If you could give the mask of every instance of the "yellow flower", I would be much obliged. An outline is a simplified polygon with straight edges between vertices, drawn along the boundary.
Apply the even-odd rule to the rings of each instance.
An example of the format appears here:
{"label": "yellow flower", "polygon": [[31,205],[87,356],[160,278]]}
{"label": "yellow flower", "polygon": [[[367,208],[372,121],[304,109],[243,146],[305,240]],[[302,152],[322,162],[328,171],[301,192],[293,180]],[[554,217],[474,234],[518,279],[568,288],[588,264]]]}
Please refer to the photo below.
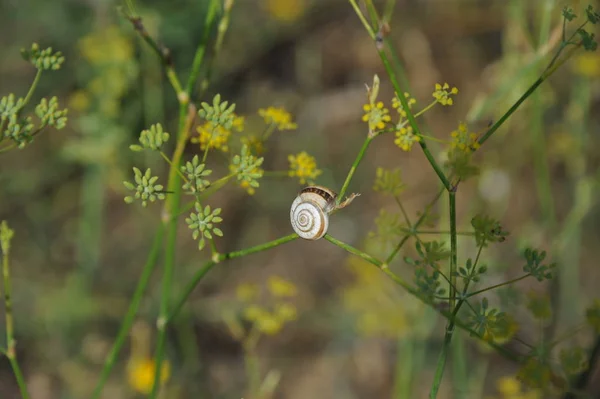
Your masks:
{"label": "yellow flower", "polygon": [[541,399],[541,392],[537,390],[523,390],[522,384],[519,381],[515,376],[507,376],[499,378],[496,384],[497,390],[500,395],[498,399]]}
{"label": "yellow flower", "polygon": [[69,101],[69,107],[79,112],[84,111],[88,109],[90,105],[90,96],[86,91],[82,90],[78,90],[71,94]]}
{"label": "yellow flower", "polygon": [[[240,187],[244,189],[250,195],[254,195],[256,191],[256,188],[251,186],[250,182],[246,180],[237,180],[238,183]],[[250,172],[250,173],[260,175],[256,178],[261,178],[264,172],[263,168],[258,167],[254,167]],[[237,169],[238,168],[234,165],[230,165],[229,167],[231,172],[234,173]]]}
{"label": "yellow flower", "polygon": [[94,32],[82,38],[79,42],[79,47],[83,58],[92,64],[111,64],[115,62],[121,62],[131,60],[133,56],[133,45],[127,36],[123,35],[119,28],[113,25],[99,31]]}
{"label": "yellow flower", "polygon": [[[143,359],[135,359],[128,364],[127,370],[128,382],[131,388],[140,393],[145,394],[149,394],[151,391],[153,386],[156,367],[154,359],[145,358]],[[167,382],[170,376],[170,365],[167,360],[162,362],[161,369],[160,383],[163,384]]]}
{"label": "yellow flower", "polygon": [[309,155],[304,151],[296,155],[289,155],[288,160],[290,164],[290,169],[288,173],[290,177],[298,177],[301,184],[311,183],[323,172],[317,168],[317,166],[315,158]]}
{"label": "yellow flower", "polygon": [[275,305],[275,314],[280,320],[284,322],[296,320],[297,316],[297,311],[295,306],[291,304],[287,303],[280,303]]}
{"label": "yellow flower", "polygon": [[199,136],[191,139],[191,143],[200,143],[200,148],[203,152],[207,147],[210,149],[217,149],[227,153],[229,149],[228,142],[232,131],[226,129],[221,126],[214,126],[211,122],[207,122],[197,128]]}
{"label": "yellow flower", "polygon": [[[127,366],[127,380],[131,388],[143,394],[147,394],[151,392],[154,381],[154,376],[156,368],[155,360],[150,357],[150,341],[151,329],[149,325],[143,321],[139,321],[134,324],[131,330],[131,351]],[[160,381],[162,385],[167,382],[170,376],[170,365],[168,361],[164,360],[161,366],[161,372]]]}
{"label": "yellow flower", "polygon": [[476,150],[480,147],[478,140],[479,136],[475,133],[469,133],[466,123],[461,122],[457,130],[451,132],[452,141],[451,145],[453,149],[457,149],[469,153]]}
{"label": "yellow flower", "polygon": [[238,131],[238,132],[242,132],[244,130],[245,124],[245,117],[243,116],[239,116],[234,113],[234,116],[231,129],[233,130],[234,129]]}
{"label": "yellow flower", "polygon": [[292,122],[291,119],[292,117],[290,113],[286,111],[283,107],[269,107],[266,109],[259,109],[258,113],[264,120],[266,124],[271,125],[275,125],[279,131],[289,130],[294,130],[297,128],[297,124]]}
{"label": "yellow flower", "polygon": [[270,276],[268,280],[268,286],[269,290],[273,296],[278,297],[291,297],[297,295],[297,288],[293,283],[286,280],[280,277],[276,276]]}
{"label": "yellow flower", "polygon": [[285,22],[291,22],[301,17],[306,7],[306,0],[265,0],[264,5],[267,12],[275,19]]}
{"label": "yellow flower", "polygon": [[396,145],[404,151],[410,151],[414,143],[419,142],[421,140],[420,136],[414,134],[412,127],[408,126],[409,127],[401,127],[396,133],[396,138],[394,142]]}
{"label": "yellow flower", "polygon": [[238,300],[245,302],[251,301],[257,298],[259,294],[259,287],[254,284],[248,283],[241,283],[236,288],[236,296]]}
{"label": "yellow flower", "polygon": [[257,156],[262,155],[265,151],[265,149],[264,144],[262,140],[256,136],[246,136],[241,139],[242,144],[246,144],[252,154],[256,154]]}
{"label": "yellow flower", "polygon": [[585,77],[591,78],[600,76],[600,54],[593,52],[584,52],[576,57],[573,63],[573,68],[576,73]]}
{"label": "yellow flower", "polygon": [[451,96],[458,94],[458,89],[455,87],[450,88],[448,83],[441,84],[437,83],[435,85],[435,90],[432,95],[436,99],[438,103],[445,106],[449,106],[453,105],[453,100]]}
{"label": "yellow flower", "polygon": [[375,104],[366,104],[362,107],[366,114],[361,118],[364,122],[368,122],[369,128],[372,131],[378,129],[383,129],[386,123],[391,121],[391,117],[389,114],[389,110],[385,108],[383,102],[380,101]]}
{"label": "yellow flower", "polygon": [[[396,94],[392,99],[392,107],[395,108],[402,117],[406,117],[406,112],[403,108],[401,103]],[[410,98],[410,93],[406,92],[405,91],[404,95],[407,100],[409,108],[410,109],[412,109],[412,105],[416,104],[416,99],[411,97]]]}

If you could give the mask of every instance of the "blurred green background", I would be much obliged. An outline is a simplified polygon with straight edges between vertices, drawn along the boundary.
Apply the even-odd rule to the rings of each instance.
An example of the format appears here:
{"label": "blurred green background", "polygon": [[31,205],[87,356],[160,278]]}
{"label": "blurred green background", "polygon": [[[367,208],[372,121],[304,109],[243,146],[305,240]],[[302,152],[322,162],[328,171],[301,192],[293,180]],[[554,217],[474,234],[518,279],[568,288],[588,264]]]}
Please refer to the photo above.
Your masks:
{"label": "blurred green background", "polygon": [[[35,97],[57,95],[70,110],[67,129],[46,132],[23,150],[0,154],[0,220],[6,220],[16,232],[11,259],[18,353],[33,399],[89,398],[139,277],[160,218],[160,206],[125,205],[122,181],[131,179],[131,166],[148,167],[166,179],[166,167],[159,157],[129,152],[140,131],[159,121],[169,131],[176,132],[177,103],[158,60],[118,11],[119,1],[5,0],[0,3],[0,93],[24,95],[36,72],[18,54],[33,42],[62,51],[67,60],[61,70],[44,74]],[[299,241],[219,265],[199,284],[181,316],[170,326],[167,350],[171,371],[163,392],[165,398],[240,398],[247,394],[242,345],[231,334],[224,319],[236,306],[235,291],[241,282],[264,286],[269,276],[278,275],[295,284],[297,317],[276,335],[261,338],[257,350],[263,376],[270,370],[282,372],[274,398],[421,398],[427,395],[441,344],[444,321],[365,265],[325,241]],[[459,228],[465,230],[474,214],[483,211],[500,220],[511,234],[506,242],[483,252],[491,271],[484,287],[520,275],[519,251],[528,245],[544,249],[561,265],[556,281],[545,286],[528,280],[490,299],[512,313],[521,327],[516,335],[525,342],[536,342],[540,327],[524,309],[524,292],[532,288],[551,296],[554,318],[544,326],[554,338],[580,324],[600,285],[600,209],[597,205],[600,158],[600,59],[597,53],[579,53],[556,73],[476,155],[481,174],[461,185],[457,196]],[[237,106],[236,113],[247,116],[246,130],[259,129],[257,109],[275,105],[291,111],[299,129],[272,135],[263,166],[267,171],[286,171],[288,155],[308,151],[323,171],[317,183],[339,190],[367,132],[361,110],[375,73],[381,78],[381,99],[390,104],[393,91],[373,45],[347,0],[237,0],[209,90],[201,100],[208,101],[217,93]],[[396,0],[389,37],[405,65],[412,94],[422,107],[430,102],[435,82],[448,82],[460,90],[453,107],[437,107],[422,118],[428,134],[443,139],[463,120],[478,131],[503,114],[537,77],[554,51],[538,40],[546,20],[550,25],[549,43],[556,45],[562,2],[546,0]],[[437,179],[418,148],[407,154],[394,145],[392,136],[382,136],[372,144],[349,190],[363,194],[350,207],[331,218],[330,235],[361,248],[383,251],[386,247],[367,239],[381,208],[394,212],[395,201],[372,192],[377,167],[400,168],[407,187],[401,198],[413,219],[439,190]],[[254,196],[232,183],[208,201],[222,208],[224,238],[216,240],[221,253],[244,248],[291,233],[288,208],[301,186],[291,178],[264,176]],[[180,78],[185,79],[202,33],[207,0],[135,1],[148,31],[170,49]],[[440,398],[512,397],[498,392],[498,380],[515,374],[518,366],[481,347],[461,332],[455,338],[457,355],[450,359]],[[140,395],[128,380],[126,367],[136,346],[151,353],[160,293],[160,275],[157,271],[145,298],[130,343],[126,346],[104,392],[104,398],[132,398]],[[174,292],[178,292],[209,256],[199,252],[184,223],[180,224]],[[0,359],[0,398],[17,398],[19,394],[7,359]],[[461,238],[459,259],[475,256],[475,243]],[[445,199],[438,203],[439,229],[447,228],[447,205]],[[412,268],[398,257],[392,268],[410,279]],[[216,155],[211,166],[220,176],[228,172]],[[584,333],[572,339],[589,347],[592,336]],[[185,158],[199,152],[198,145],[188,144]],[[519,342],[510,341],[506,348],[522,353]],[[589,391],[600,393],[598,372]],[[414,253],[414,245],[408,245],[402,255]],[[578,11],[585,3],[571,2]],[[435,155],[443,148],[432,144]]]}

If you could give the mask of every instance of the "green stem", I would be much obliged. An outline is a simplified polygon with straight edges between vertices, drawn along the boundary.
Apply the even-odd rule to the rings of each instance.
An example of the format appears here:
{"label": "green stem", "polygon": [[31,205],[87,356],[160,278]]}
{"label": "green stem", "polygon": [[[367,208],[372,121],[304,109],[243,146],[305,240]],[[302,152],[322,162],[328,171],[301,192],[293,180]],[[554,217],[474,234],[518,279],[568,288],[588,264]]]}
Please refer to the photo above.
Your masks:
{"label": "green stem", "polygon": [[16,341],[14,338],[14,322],[12,308],[12,302],[10,276],[9,257],[9,250],[3,247],[2,265],[3,281],[4,294],[5,314],[6,338],[7,342],[6,355],[10,363],[21,394],[22,399],[29,399],[29,395],[25,381],[17,359],[16,350]]}
{"label": "green stem", "polygon": [[179,127],[176,146],[172,158],[172,164],[169,171],[167,190],[174,193],[167,197],[163,210],[161,223],[167,231],[167,240],[165,249],[164,266],[162,281],[162,287],[159,316],[157,320],[158,335],[155,354],[154,384],[149,398],[155,399],[158,393],[166,342],[166,327],[170,301],[175,260],[177,229],[177,223],[180,205],[181,189],[179,167],[196,111],[193,105],[189,106],[185,103],[180,103]]}
{"label": "green stem", "polygon": [[[415,135],[421,136],[421,132],[411,111],[407,100],[404,95],[404,91],[401,89],[392,67],[384,50],[378,50],[378,52],[393,86],[397,96],[404,110]],[[437,175],[447,191],[451,190],[451,185],[448,179],[429,150],[424,140],[420,140],[419,143],[424,154]]]}
{"label": "green stem", "polygon": [[373,137],[368,136],[365,140],[347,176],[338,196],[336,200],[337,206],[341,203],[351,181],[356,171],[356,170],[364,156],[369,145],[373,139]]}
{"label": "green stem", "polygon": [[133,324],[134,320],[139,308],[141,301],[157,262],[161,247],[164,229],[162,223],[156,232],[153,243],[133,296],[116,338],[110,351],[106,359],[98,382],[92,395],[92,399],[99,399],[103,389],[107,381],[111,371],[115,364],[121,349]]}
{"label": "green stem", "polygon": [[203,94],[208,87],[214,69],[215,61],[221,49],[224,38],[229,26],[231,11],[236,0],[224,0],[224,10],[223,15],[219,23],[217,30],[217,36],[213,50],[212,56],[210,60],[206,71],[206,75],[202,82],[201,87],[201,94]]}
{"label": "green stem", "polygon": [[469,298],[484,292],[498,288],[504,286],[509,285],[524,279],[532,275],[528,273],[520,277],[504,282],[476,291],[468,293],[465,298]]}
{"label": "green stem", "polygon": [[166,320],[167,323],[171,321],[179,312],[197,285],[216,264],[228,259],[232,259],[267,250],[294,240],[299,237],[294,233],[266,243],[251,247],[245,249],[224,254],[215,254],[212,259],[204,264],[196,273],[187,284],[179,298],[176,300],[175,305],[171,310]]}
{"label": "green stem", "polygon": [[[450,279],[449,296],[452,298],[456,296],[456,289],[455,291],[456,283],[457,255],[458,251],[457,246],[456,221],[456,191],[449,191],[449,201],[450,233],[451,248],[450,267]],[[455,308],[455,300],[451,298],[450,303],[450,308],[453,309]]]}
{"label": "green stem", "polygon": [[169,48],[160,45],[150,36],[143,23],[141,18],[125,14],[125,16],[132,24],[134,28],[142,38],[151,48],[157,55],[165,68],[165,71],[168,79],[175,92],[180,103],[187,103],[189,100],[189,96],[185,93],[175,71]]}
{"label": "green stem", "polygon": [[25,98],[20,109],[21,109],[26,106],[30,100],[38,84],[42,74],[42,70],[38,69],[35,76],[33,81]]}
{"label": "green stem", "polygon": [[205,21],[203,36],[201,40],[201,43],[196,50],[192,65],[191,71],[186,84],[186,91],[190,96],[193,92],[193,89],[200,73],[200,69],[203,65],[204,57],[208,43],[213,21],[216,15],[218,7],[218,0],[210,0],[210,1]]}
{"label": "green stem", "polygon": [[[415,230],[423,224],[426,219],[428,215],[430,210],[433,206],[439,199],[444,192],[446,188],[442,188],[430,203],[426,207],[422,214],[417,221],[412,227],[413,230]],[[388,257],[385,262],[386,264],[390,264],[399,252],[403,246],[413,234],[411,232],[410,234],[406,234]]]}
{"label": "green stem", "polygon": [[521,357],[510,352],[505,348],[486,339],[466,323],[457,318],[454,314],[443,308],[429,298],[422,295],[422,293],[412,286],[405,280],[391,271],[387,263],[385,263],[366,253],[332,237],[327,234],[324,237],[326,240],[350,253],[360,257],[375,266],[388,276],[393,281],[425,304],[429,306],[445,318],[454,322],[453,325],[459,327],[470,334],[471,336],[476,337],[485,342],[489,346],[508,359],[518,362],[523,361]]}

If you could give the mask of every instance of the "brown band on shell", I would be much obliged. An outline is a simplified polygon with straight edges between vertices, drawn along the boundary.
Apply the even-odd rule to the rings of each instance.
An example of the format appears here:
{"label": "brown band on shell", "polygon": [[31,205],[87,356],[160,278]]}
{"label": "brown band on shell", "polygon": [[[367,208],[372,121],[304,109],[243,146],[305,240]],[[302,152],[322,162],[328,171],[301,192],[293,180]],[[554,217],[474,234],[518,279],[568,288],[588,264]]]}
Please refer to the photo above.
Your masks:
{"label": "brown band on shell", "polygon": [[324,187],[320,186],[308,186],[301,190],[299,194],[308,193],[314,193],[321,196],[322,197],[328,202],[326,203],[331,203],[335,202],[337,195],[336,193]]}

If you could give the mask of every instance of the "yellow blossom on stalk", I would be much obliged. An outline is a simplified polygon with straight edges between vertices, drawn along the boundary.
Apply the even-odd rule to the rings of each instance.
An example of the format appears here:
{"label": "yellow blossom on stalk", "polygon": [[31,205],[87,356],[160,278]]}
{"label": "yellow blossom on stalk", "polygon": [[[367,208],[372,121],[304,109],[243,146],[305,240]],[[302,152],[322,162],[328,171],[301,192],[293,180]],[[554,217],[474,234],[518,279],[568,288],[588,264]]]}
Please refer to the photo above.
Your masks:
{"label": "yellow blossom on stalk", "polygon": [[301,184],[311,183],[323,172],[317,168],[316,159],[304,151],[296,155],[289,155],[288,160],[290,164],[290,168],[288,173],[290,177],[298,177]]}
{"label": "yellow blossom on stalk", "polygon": [[285,22],[290,22],[296,20],[302,16],[307,5],[307,0],[264,0],[264,6],[267,12],[275,19]]}
{"label": "yellow blossom on stalk", "polygon": [[[403,117],[407,117],[406,112],[402,106],[402,104],[396,94],[392,99],[392,107],[397,110],[399,114]],[[412,105],[416,104],[416,99],[411,97],[410,98],[410,93],[406,92],[405,91],[404,95],[407,100],[408,105],[410,110],[414,106]]]}
{"label": "yellow blossom on stalk", "polygon": [[297,312],[296,307],[285,299],[297,295],[297,288],[293,283],[277,276],[271,276],[268,280],[268,296],[270,305],[263,305],[251,302],[258,299],[260,295],[259,288],[252,284],[244,283],[239,285],[236,291],[238,298],[247,303],[243,311],[243,318],[253,324],[253,328],[264,334],[271,335],[277,334],[287,322],[294,321],[297,317]]}
{"label": "yellow blossom on stalk", "polygon": [[404,151],[410,151],[414,143],[420,142],[422,137],[415,135],[411,126],[406,127],[401,127],[396,133],[396,138],[394,142],[396,145]]}
{"label": "yellow blossom on stalk", "polygon": [[231,130],[235,130],[239,132],[243,132],[245,125],[245,117],[243,116],[239,116],[234,113],[233,114],[234,118],[233,119]]}
{"label": "yellow blossom on stalk", "polygon": [[[136,391],[143,394],[149,394],[152,389],[154,381],[154,376],[156,367],[154,359],[138,359],[138,360],[131,362],[128,366],[127,372],[129,385]],[[164,360],[161,367],[161,375],[160,379],[162,384],[166,383],[170,376],[170,364]]]}
{"label": "yellow blossom on stalk", "polygon": [[362,118],[363,122],[368,122],[369,128],[372,131],[379,129],[379,130],[384,128],[386,123],[391,121],[391,117],[389,114],[389,110],[385,108],[383,102],[380,101],[374,104],[366,104],[362,107],[366,114]]}
{"label": "yellow blossom on stalk", "polygon": [[273,296],[278,297],[289,297],[297,295],[297,288],[293,283],[281,278],[277,276],[270,276],[268,280],[268,286],[269,290]]}
{"label": "yellow blossom on stalk", "polygon": [[496,386],[497,390],[500,395],[496,399],[542,399],[541,393],[537,390],[523,390],[522,384],[519,381],[515,376],[506,376],[497,380]]}
{"label": "yellow blossom on stalk", "polygon": [[129,39],[117,26],[113,25],[99,31],[94,32],[84,37],[79,41],[78,46],[84,59],[92,64],[110,64],[114,62],[122,62],[130,60],[133,56],[133,43]]}
{"label": "yellow blossom on stalk", "polygon": [[452,141],[451,145],[453,149],[457,149],[468,153],[476,150],[481,146],[478,142],[478,135],[475,133],[469,133],[466,123],[461,122],[457,130],[451,132]]}
{"label": "yellow blossom on stalk", "polygon": [[70,95],[69,102],[69,107],[76,111],[85,111],[89,108],[91,100],[89,95],[86,91],[82,90],[77,90]]}
{"label": "yellow blossom on stalk", "polygon": [[245,302],[251,301],[257,298],[259,294],[259,288],[257,285],[249,283],[241,283],[236,288],[236,296],[238,300]]}
{"label": "yellow blossom on stalk", "polygon": [[453,100],[451,96],[458,94],[458,89],[455,87],[450,88],[448,83],[441,84],[437,83],[435,85],[435,90],[432,95],[436,99],[438,103],[445,106],[449,106],[453,105]]}
{"label": "yellow blossom on stalk", "polygon": [[573,68],[576,73],[582,76],[590,78],[596,77],[600,76],[600,54],[593,52],[584,52],[575,57],[573,64]]}
{"label": "yellow blossom on stalk", "polygon": [[265,152],[265,148],[264,143],[259,137],[253,135],[251,136],[242,137],[241,141],[242,143],[247,145],[251,153],[255,154],[258,156],[264,153]]}
{"label": "yellow blossom on stalk", "polygon": [[264,120],[266,124],[271,125],[275,125],[279,131],[289,130],[294,130],[297,128],[297,124],[292,122],[292,115],[282,107],[269,107],[266,109],[259,109],[258,113]]}
{"label": "yellow blossom on stalk", "polygon": [[[139,393],[145,394],[149,394],[153,387],[156,368],[156,364],[150,353],[150,341],[151,329],[149,325],[143,321],[139,321],[134,324],[131,330],[131,350],[129,359],[127,363],[127,379],[129,386]],[[161,366],[160,381],[162,385],[167,382],[170,376],[170,365],[168,361],[164,360]]]}
{"label": "yellow blossom on stalk", "polygon": [[203,152],[208,147],[208,149],[217,149],[227,153],[229,149],[228,144],[231,133],[231,131],[219,125],[215,126],[211,122],[207,122],[196,128],[199,135],[198,137],[193,137],[191,140],[192,143],[200,143],[200,148]]}

